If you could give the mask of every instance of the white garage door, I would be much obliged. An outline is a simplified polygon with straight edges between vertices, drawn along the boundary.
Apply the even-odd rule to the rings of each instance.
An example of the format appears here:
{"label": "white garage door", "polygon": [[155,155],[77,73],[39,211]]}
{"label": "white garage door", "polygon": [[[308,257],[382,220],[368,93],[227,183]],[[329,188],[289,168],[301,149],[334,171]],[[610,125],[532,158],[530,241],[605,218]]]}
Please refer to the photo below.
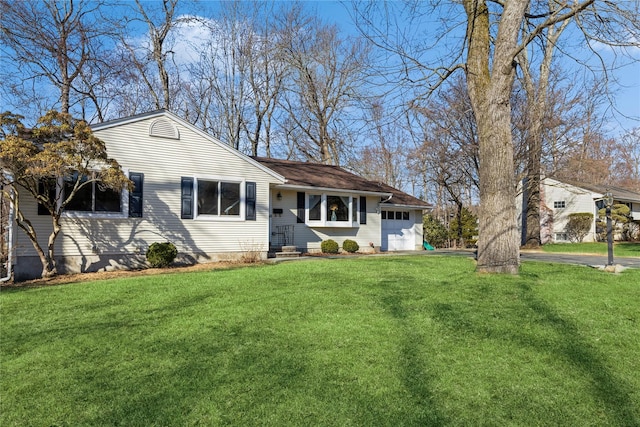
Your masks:
{"label": "white garage door", "polygon": [[382,211],[382,235],[381,250],[387,251],[415,250],[415,243],[414,224],[411,218],[411,213],[408,211]]}

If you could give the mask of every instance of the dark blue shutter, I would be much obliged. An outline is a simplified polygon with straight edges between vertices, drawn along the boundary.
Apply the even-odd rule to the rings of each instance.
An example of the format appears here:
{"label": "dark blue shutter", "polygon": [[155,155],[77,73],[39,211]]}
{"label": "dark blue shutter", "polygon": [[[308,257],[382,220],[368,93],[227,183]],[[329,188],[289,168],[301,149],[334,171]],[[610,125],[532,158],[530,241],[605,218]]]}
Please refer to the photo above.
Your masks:
{"label": "dark blue shutter", "polygon": [[255,221],[256,219],[256,182],[246,182],[246,220],[250,220]]}
{"label": "dark blue shutter", "polygon": [[297,195],[297,223],[305,223],[305,193],[303,192],[298,192]]}
{"label": "dark blue shutter", "polygon": [[360,214],[360,224],[366,224],[367,219],[366,210],[367,210],[366,205],[366,197],[362,196],[361,195],[359,204]]}
{"label": "dark blue shutter", "polygon": [[143,186],[144,174],[131,172],[129,175],[129,179],[133,182],[133,189],[129,193],[129,217],[136,218],[141,218],[143,211]]}
{"label": "dark blue shutter", "polygon": [[194,219],[193,207],[194,209],[194,178],[188,177],[181,177],[181,219]]}

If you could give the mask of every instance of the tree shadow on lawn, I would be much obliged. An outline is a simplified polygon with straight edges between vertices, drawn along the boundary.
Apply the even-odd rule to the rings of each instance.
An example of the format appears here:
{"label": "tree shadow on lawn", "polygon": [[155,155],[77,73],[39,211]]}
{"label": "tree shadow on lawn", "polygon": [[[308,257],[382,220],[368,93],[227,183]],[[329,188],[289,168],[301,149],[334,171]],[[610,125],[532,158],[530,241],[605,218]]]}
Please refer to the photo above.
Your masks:
{"label": "tree shadow on lawn", "polygon": [[[66,336],[75,335],[89,339],[77,349],[78,359],[68,371],[70,387],[64,392],[64,400],[74,402],[74,422],[101,425],[114,425],[122,422],[131,425],[188,425],[192,424],[267,425],[338,425],[350,420],[361,425],[393,425],[397,420],[414,425],[442,425],[442,419],[430,409],[426,417],[413,420],[416,415],[403,413],[397,399],[371,389],[368,380],[349,370],[349,364],[325,354],[344,350],[333,348],[316,335],[304,332],[294,324],[281,330],[260,322],[259,307],[253,312],[233,312],[234,308],[203,305],[200,294],[187,299],[158,303],[127,316],[88,325],[78,325],[76,333],[66,330]],[[407,371],[406,378],[420,404],[428,401],[428,391],[419,379],[419,372]],[[183,327],[182,320],[174,321],[176,309],[194,311],[193,321]],[[111,337],[106,348],[99,348],[90,339],[98,333]],[[219,314],[195,314],[230,309],[226,317]],[[420,357],[410,348],[406,348],[410,358]],[[132,330],[131,323],[145,327]],[[418,369],[420,360],[410,365]],[[344,352],[352,351],[347,344]]]}
{"label": "tree shadow on lawn", "polygon": [[[519,283],[520,295],[513,300],[513,305],[498,307],[496,311],[486,310],[476,311],[477,307],[471,302],[439,303],[435,305],[434,317],[447,328],[453,330],[458,337],[480,341],[485,340],[504,341],[522,348],[531,348],[537,353],[552,355],[554,359],[567,362],[588,381],[592,388],[593,401],[602,405],[602,416],[607,418],[612,425],[640,425],[636,407],[631,397],[632,387],[622,379],[616,376],[608,367],[604,357],[581,335],[578,327],[537,296],[529,285]],[[501,326],[502,315],[522,319],[521,325]],[[486,286],[478,285],[477,292],[480,298],[491,298],[493,290]],[[527,323],[540,332],[536,333],[528,330]],[[500,313],[501,310],[517,311],[509,314]],[[517,301],[522,301],[522,306]],[[545,331],[550,335],[544,335]]]}
{"label": "tree shadow on lawn", "polygon": [[546,303],[537,297],[529,285],[520,283],[520,288],[523,292],[523,297],[528,306],[541,316],[541,320],[552,328],[561,338],[562,345],[553,348],[559,357],[569,361],[574,367],[592,380],[594,397],[605,405],[607,415],[611,421],[621,425],[640,425],[640,420],[637,416],[637,407],[630,397],[632,391],[630,385],[613,374],[608,367],[603,357],[596,348],[589,344],[587,340],[582,338],[576,325],[571,322]]}
{"label": "tree shadow on lawn", "polygon": [[432,390],[432,384],[435,374],[429,372],[429,364],[419,346],[424,340],[416,326],[411,320],[405,304],[405,297],[387,288],[390,292],[380,298],[381,304],[385,310],[397,323],[397,330],[402,334],[400,348],[402,360],[399,364],[402,371],[402,381],[414,400],[413,404],[421,409],[422,413],[419,419],[409,421],[401,420],[409,425],[446,425],[450,423],[448,419],[440,410],[435,394]]}

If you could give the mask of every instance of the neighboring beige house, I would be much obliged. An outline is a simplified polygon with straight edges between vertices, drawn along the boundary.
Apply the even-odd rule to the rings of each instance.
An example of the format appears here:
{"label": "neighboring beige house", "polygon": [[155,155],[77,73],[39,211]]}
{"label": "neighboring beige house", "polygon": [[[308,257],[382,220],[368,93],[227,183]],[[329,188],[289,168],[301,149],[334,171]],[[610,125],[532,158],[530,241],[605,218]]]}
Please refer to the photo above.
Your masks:
{"label": "neighboring beige house", "polygon": [[[91,126],[95,134],[105,142],[109,156],[117,160],[135,185],[133,192],[103,192],[96,186],[87,189],[64,214],[62,229],[56,244],[60,272],[82,272],[141,267],[145,262],[145,253],[151,243],[169,241],[178,247],[180,262],[189,263],[238,258],[248,251],[257,252],[264,258],[284,245],[295,245],[299,251],[318,251],[322,240],[332,238],[340,244],[346,239],[355,240],[363,250],[378,248],[383,250],[420,249],[422,244],[422,211],[431,206],[393,188],[368,181],[337,167],[248,157],[165,110],[160,110]],[[37,277],[41,271],[40,261],[25,234],[14,226],[10,246],[15,280]],[[50,216],[40,215],[35,200],[24,197],[21,205],[26,217],[32,220],[44,246],[50,230]]]}
{"label": "neighboring beige house", "polygon": [[[568,242],[566,228],[570,213],[591,213],[594,217],[591,228],[583,241],[588,242],[597,240],[596,229],[596,221],[599,209],[604,207],[604,197],[607,191],[611,191],[614,197],[614,204],[626,204],[631,210],[632,220],[640,222],[640,194],[620,187],[595,185],[576,183],[571,183],[548,177],[541,181],[541,239],[543,244],[552,242],[557,243]],[[522,213],[526,210],[526,200],[520,191],[517,199],[518,213],[518,223],[524,240],[526,224]]]}

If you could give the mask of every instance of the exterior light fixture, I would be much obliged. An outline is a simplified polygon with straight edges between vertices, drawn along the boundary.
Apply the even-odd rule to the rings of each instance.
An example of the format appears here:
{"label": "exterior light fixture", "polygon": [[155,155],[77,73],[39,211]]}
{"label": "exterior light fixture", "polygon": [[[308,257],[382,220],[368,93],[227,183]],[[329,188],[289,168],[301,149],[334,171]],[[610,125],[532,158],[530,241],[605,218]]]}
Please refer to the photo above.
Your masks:
{"label": "exterior light fixture", "polygon": [[282,196],[281,192],[278,192],[276,196],[277,200],[282,200]]}

